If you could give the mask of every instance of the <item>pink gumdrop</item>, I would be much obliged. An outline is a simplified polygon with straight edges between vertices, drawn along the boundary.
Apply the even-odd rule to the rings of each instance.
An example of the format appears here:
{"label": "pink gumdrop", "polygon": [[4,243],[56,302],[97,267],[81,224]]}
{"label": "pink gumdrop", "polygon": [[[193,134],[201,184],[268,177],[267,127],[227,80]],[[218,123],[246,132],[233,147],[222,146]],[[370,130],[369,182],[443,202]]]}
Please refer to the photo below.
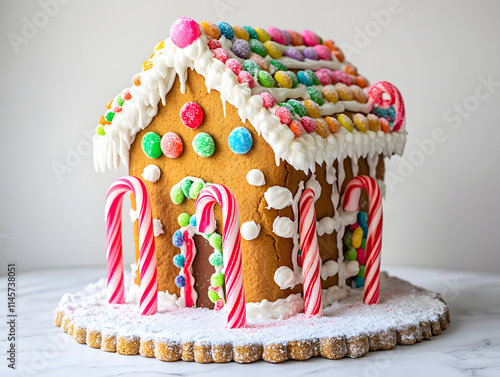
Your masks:
{"label": "pink gumdrop", "polygon": [[266,92],[263,92],[258,95],[262,98],[264,108],[268,109],[272,107],[276,104],[276,100],[275,99],[270,93]]}
{"label": "pink gumdrop", "polygon": [[319,37],[313,32],[309,30],[305,30],[302,32],[302,36],[306,45],[310,46],[314,46],[319,44],[320,42]]}
{"label": "pink gumdrop", "polygon": [[237,75],[242,71],[242,65],[238,60],[230,58],[225,63],[228,68],[234,73]]}
{"label": "pink gumdrop", "polygon": [[214,50],[213,49],[214,57],[224,63],[230,58],[230,57],[229,53],[225,50],[221,48],[218,48]]}
{"label": "pink gumdrop", "polygon": [[358,249],[357,250],[357,261],[358,261],[360,265],[365,265],[366,261],[365,250],[361,248],[360,248]]}
{"label": "pink gumdrop", "polygon": [[350,226],[350,230],[353,231],[359,226],[358,222],[356,222]]}
{"label": "pink gumdrop", "polygon": [[203,120],[204,114],[203,109],[197,103],[193,102],[188,102],[183,105],[180,111],[180,117],[183,123],[189,128],[194,129],[200,126]]}
{"label": "pink gumdrop", "polygon": [[348,86],[354,84],[354,77],[350,75],[343,71],[333,71],[333,73],[336,77],[339,82],[343,83]]}
{"label": "pink gumdrop", "polygon": [[316,125],[313,119],[307,116],[305,116],[300,119],[300,123],[301,123],[303,127],[308,133],[313,132],[316,130]]}
{"label": "pink gumdrop", "polygon": [[319,80],[322,86],[323,85],[328,85],[332,83],[332,81],[329,74],[327,72],[323,71],[316,71],[315,73]]}
{"label": "pink gumdrop", "polygon": [[113,106],[111,110],[112,112],[117,113],[122,111],[122,107],[118,106]]}
{"label": "pink gumdrop", "polygon": [[289,110],[287,108],[283,107],[280,107],[276,109],[275,114],[279,118],[281,123],[283,124],[287,124],[290,123],[291,119],[291,114]]}
{"label": "pink gumdrop", "polygon": [[214,308],[215,311],[220,311],[224,305],[223,301],[221,300],[223,299],[220,299],[216,301]]}
{"label": "pink gumdrop", "polygon": [[330,51],[326,46],[319,44],[314,46],[313,47],[313,48],[316,52],[318,56],[319,59],[324,60],[331,60],[331,55]]}
{"label": "pink gumdrop", "polygon": [[172,132],[167,132],[162,138],[160,144],[161,149],[164,155],[170,158],[176,158],[182,153],[183,149],[183,143],[180,137],[176,134]]}
{"label": "pink gumdrop", "polygon": [[249,88],[253,88],[255,84],[254,81],[254,79],[250,73],[246,71],[241,71],[238,75],[238,80],[240,84],[247,83],[249,87]]}
{"label": "pink gumdrop", "polygon": [[190,18],[186,17],[182,17],[175,20],[171,26],[170,31],[170,36],[173,43],[180,48],[184,48],[192,44],[199,37],[201,33],[199,25],[195,21]]}
{"label": "pink gumdrop", "polygon": [[267,27],[267,31],[273,41],[280,44],[285,45],[287,44],[287,40],[285,35],[283,31],[279,29],[273,27],[269,27],[268,29]]}
{"label": "pink gumdrop", "polygon": [[211,39],[207,44],[210,50],[214,50],[218,48],[221,48],[221,45],[219,41],[215,39]]}

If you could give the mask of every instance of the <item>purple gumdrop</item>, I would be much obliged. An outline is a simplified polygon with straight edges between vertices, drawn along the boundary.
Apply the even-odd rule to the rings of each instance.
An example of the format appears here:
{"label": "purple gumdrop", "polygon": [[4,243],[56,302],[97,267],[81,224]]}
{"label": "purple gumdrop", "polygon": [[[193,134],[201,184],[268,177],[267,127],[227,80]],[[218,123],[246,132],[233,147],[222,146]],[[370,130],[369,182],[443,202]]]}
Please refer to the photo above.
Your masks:
{"label": "purple gumdrop", "polygon": [[287,30],[283,29],[282,30],[283,34],[284,33],[286,40],[286,45],[290,45],[291,43],[291,37]]}
{"label": "purple gumdrop", "polygon": [[285,55],[293,59],[301,61],[304,61],[304,57],[300,51],[298,49],[290,47],[291,48],[287,48],[284,52]]}
{"label": "purple gumdrop", "polygon": [[245,40],[241,39],[237,39],[233,44],[232,48],[232,52],[238,57],[242,59],[247,59],[251,52],[251,49],[249,43]]}
{"label": "purple gumdrop", "polygon": [[314,48],[310,47],[306,47],[302,52],[305,58],[313,60],[318,60],[318,56]]}

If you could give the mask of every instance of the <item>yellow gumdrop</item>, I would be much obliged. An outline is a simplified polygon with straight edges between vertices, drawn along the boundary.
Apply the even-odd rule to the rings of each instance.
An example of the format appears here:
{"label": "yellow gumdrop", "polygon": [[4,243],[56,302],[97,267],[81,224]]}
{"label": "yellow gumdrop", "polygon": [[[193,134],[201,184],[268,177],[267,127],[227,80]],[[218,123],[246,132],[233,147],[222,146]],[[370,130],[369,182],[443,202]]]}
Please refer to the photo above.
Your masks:
{"label": "yellow gumdrop", "polygon": [[337,118],[339,124],[350,132],[354,131],[353,130],[353,123],[352,121],[347,115],[343,114],[339,114]]}
{"label": "yellow gumdrop", "polygon": [[248,41],[249,39],[249,34],[242,26],[235,25],[233,28],[235,35],[238,39],[242,39]]}
{"label": "yellow gumdrop", "polygon": [[280,86],[284,88],[292,88],[293,84],[293,80],[292,79],[286,72],[282,71],[277,71],[274,76],[275,79]]}
{"label": "yellow gumdrop", "polygon": [[155,45],[154,50],[155,52],[159,50],[164,48],[164,41],[161,41],[159,42]]}
{"label": "yellow gumdrop", "polygon": [[271,40],[271,38],[267,32],[267,31],[261,28],[255,27],[257,28],[254,28],[258,36],[258,40],[263,43],[264,43]]}
{"label": "yellow gumdrop", "polygon": [[266,41],[264,45],[265,45],[266,48],[269,55],[274,59],[278,59],[282,57],[282,54],[278,46],[278,44],[272,41]]}
{"label": "yellow gumdrop", "polygon": [[322,118],[316,118],[314,120],[316,127],[315,132],[323,138],[327,138],[330,134],[329,126],[328,125],[326,121]]}
{"label": "yellow gumdrop", "polygon": [[151,59],[147,60],[142,63],[142,70],[145,71],[146,71],[152,68],[153,67],[153,63]]}
{"label": "yellow gumdrop", "polygon": [[304,102],[304,106],[305,106],[308,113],[308,116],[312,118],[321,118],[320,109],[317,103],[312,100],[307,100],[305,101]]}
{"label": "yellow gumdrop", "polygon": [[336,89],[339,97],[341,101],[350,101],[354,100],[354,95],[351,89],[346,85],[342,83],[338,83],[334,85]]}
{"label": "yellow gumdrop", "polygon": [[353,116],[354,123],[357,129],[362,132],[367,132],[369,128],[369,123],[367,119],[363,114],[359,113],[358,113]]}
{"label": "yellow gumdrop", "polygon": [[381,123],[379,119],[376,115],[372,114],[368,114],[367,117],[367,119],[369,123],[369,128],[370,130],[375,132],[379,131],[381,127]]}
{"label": "yellow gumdrop", "polygon": [[322,92],[324,99],[325,99],[330,102],[335,103],[337,103],[339,99],[337,91],[333,85],[327,85],[322,88]]}
{"label": "yellow gumdrop", "polygon": [[352,246],[356,249],[360,248],[362,243],[363,235],[363,231],[361,227],[359,226],[353,231],[352,238]]}

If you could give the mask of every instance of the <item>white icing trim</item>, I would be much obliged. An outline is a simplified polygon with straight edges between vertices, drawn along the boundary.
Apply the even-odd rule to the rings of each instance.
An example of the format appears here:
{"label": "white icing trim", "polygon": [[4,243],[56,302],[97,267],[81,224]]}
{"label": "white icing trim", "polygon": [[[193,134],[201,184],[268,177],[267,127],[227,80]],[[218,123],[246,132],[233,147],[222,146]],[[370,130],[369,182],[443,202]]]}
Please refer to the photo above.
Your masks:
{"label": "white icing trim", "polygon": [[298,260],[297,262],[298,255],[298,251],[300,247],[299,240],[299,215],[298,204],[304,188],[304,181],[299,182],[297,190],[293,199],[292,210],[294,217],[294,221],[295,231],[292,238],[293,242],[293,247],[291,257],[293,270],[295,274],[296,285],[301,281],[302,277],[302,273],[301,269],[298,265]]}
{"label": "white icing trim", "polygon": [[248,319],[286,319],[303,311],[304,303],[300,293],[290,295],[285,299],[279,299],[273,302],[270,302],[266,299],[258,303],[246,303],[246,315]]}
{"label": "white icing trim", "polygon": [[157,237],[164,233],[163,225],[161,221],[158,219],[153,219],[153,232],[155,237]]}

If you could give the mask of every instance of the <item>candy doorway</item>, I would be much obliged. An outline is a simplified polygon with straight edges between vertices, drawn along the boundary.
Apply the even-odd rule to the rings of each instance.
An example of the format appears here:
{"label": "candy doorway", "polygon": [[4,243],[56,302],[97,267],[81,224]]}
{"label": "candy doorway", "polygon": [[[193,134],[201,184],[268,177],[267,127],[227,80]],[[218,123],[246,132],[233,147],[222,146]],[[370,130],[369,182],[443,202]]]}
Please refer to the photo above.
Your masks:
{"label": "candy doorway", "polygon": [[208,298],[208,292],[210,285],[210,278],[213,272],[213,268],[209,262],[209,256],[213,253],[214,249],[206,238],[200,235],[195,235],[193,238],[196,245],[197,252],[192,265],[194,280],[194,287],[198,295],[195,306],[199,308],[201,307],[205,308],[214,309],[214,303]]}

